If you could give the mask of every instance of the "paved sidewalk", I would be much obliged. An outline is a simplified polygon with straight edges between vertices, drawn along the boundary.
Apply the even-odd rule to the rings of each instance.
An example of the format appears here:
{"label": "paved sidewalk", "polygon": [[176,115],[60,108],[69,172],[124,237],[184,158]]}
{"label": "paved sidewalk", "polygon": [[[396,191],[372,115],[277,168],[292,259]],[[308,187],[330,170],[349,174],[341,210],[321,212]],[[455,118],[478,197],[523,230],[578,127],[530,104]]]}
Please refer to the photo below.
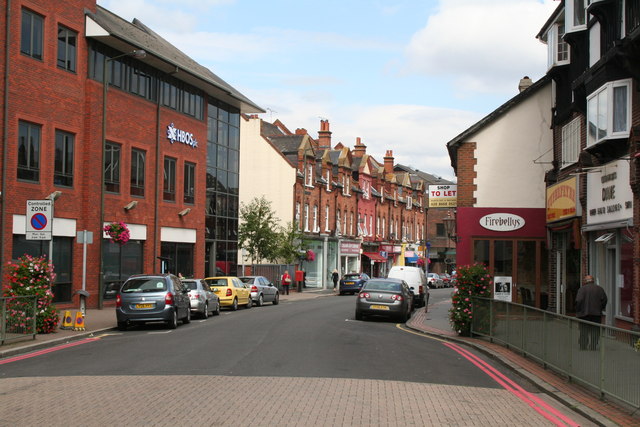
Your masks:
{"label": "paved sidewalk", "polygon": [[[449,300],[436,304],[431,304],[427,313],[424,309],[416,310],[406,325],[412,329],[447,340],[453,341],[471,346],[489,355],[535,383],[543,390],[553,396],[564,404],[573,408],[587,418],[598,424],[606,426],[640,426],[640,414],[632,415],[629,411],[614,404],[600,399],[594,394],[545,369],[533,361],[522,356],[499,345],[482,340],[458,336],[450,327],[448,319]],[[85,331],[59,330],[55,334],[37,335],[35,340],[25,340],[0,346],[0,358],[8,357],[62,344],[116,328],[116,320],[114,306],[102,309],[88,309],[85,320]],[[281,303],[289,303],[307,299],[334,296],[333,290],[313,289],[306,288],[302,293],[292,292],[288,295],[281,295]],[[71,311],[72,315],[75,319],[75,312]]]}

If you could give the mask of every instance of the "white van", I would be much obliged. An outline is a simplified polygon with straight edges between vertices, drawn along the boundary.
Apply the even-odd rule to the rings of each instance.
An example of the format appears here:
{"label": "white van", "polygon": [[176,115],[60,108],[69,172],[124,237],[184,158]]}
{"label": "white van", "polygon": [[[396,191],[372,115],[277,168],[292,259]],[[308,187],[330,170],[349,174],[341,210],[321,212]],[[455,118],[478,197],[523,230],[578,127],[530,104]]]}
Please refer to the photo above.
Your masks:
{"label": "white van", "polygon": [[414,295],[414,306],[418,307],[427,306],[429,298],[429,288],[427,282],[427,278],[423,270],[419,267],[407,266],[393,266],[390,270],[387,277],[390,278],[394,278],[404,280],[412,291]]}

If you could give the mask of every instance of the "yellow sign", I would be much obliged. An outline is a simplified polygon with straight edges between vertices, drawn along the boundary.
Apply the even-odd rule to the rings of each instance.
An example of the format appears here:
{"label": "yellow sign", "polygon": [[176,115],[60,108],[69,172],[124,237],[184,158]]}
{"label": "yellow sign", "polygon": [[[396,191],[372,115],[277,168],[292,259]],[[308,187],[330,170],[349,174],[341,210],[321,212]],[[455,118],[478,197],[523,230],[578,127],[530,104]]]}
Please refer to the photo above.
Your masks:
{"label": "yellow sign", "polygon": [[553,222],[564,219],[572,218],[579,215],[578,207],[577,186],[577,178],[575,176],[546,188],[546,223]]}

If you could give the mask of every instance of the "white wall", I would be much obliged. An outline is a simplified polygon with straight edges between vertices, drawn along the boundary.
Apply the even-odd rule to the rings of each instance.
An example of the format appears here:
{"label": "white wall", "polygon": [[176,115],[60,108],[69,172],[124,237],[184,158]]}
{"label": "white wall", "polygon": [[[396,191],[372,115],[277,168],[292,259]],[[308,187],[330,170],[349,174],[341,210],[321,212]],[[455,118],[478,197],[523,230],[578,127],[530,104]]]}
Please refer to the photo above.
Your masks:
{"label": "white wall", "polygon": [[473,136],[468,140],[476,142],[477,176],[474,182],[477,186],[474,195],[477,199],[476,207],[545,208],[545,186],[544,177],[545,171],[551,169],[553,136],[551,128],[551,115],[552,99],[551,84],[549,83],[528,98],[512,108],[505,114]]}
{"label": "white wall", "polygon": [[[260,135],[260,119],[254,118],[247,120],[241,118],[240,133],[240,166],[239,199],[240,203],[249,204],[254,198],[263,196],[271,202],[271,207],[280,221],[280,225],[285,226],[289,222],[293,221],[293,214],[294,186],[296,174],[296,169],[290,165],[280,153]],[[240,252],[237,261],[242,264]]]}

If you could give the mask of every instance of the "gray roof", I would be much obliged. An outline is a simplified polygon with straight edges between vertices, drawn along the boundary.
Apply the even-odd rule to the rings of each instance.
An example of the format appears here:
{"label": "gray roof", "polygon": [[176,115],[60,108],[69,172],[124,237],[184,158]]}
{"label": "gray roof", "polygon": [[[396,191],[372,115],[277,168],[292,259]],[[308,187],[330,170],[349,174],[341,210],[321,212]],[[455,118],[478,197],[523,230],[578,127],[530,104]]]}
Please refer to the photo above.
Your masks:
{"label": "gray roof", "polygon": [[298,163],[298,149],[305,135],[280,135],[282,136],[277,136],[269,137],[269,139],[274,146],[283,154],[292,165],[297,167]]}
{"label": "gray roof", "polygon": [[409,173],[411,181],[414,182],[414,175],[425,181],[427,185],[435,185],[439,184],[446,185],[451,185],[455,183],[437,176],[424,172],[418,170],[411,167],[400,164],[396,164],[394,167],[394,170],[400,170]]}
{"label": "gray roof", "polygon": [[147,63],[156,68],[167,73],[172,73],[173,77],[191,84],[212,96],[240,109],[241,113],[264,113],[265,111],[207,68],[199,64],[160,36],[136,18],[131,23],[97,5],[95,14],[85,8],[85,14],[110,34],[106,35],[96,34],[87,36],[123,52],[129,51],[135,48],[147,51],[147,57],[141,61]]}

